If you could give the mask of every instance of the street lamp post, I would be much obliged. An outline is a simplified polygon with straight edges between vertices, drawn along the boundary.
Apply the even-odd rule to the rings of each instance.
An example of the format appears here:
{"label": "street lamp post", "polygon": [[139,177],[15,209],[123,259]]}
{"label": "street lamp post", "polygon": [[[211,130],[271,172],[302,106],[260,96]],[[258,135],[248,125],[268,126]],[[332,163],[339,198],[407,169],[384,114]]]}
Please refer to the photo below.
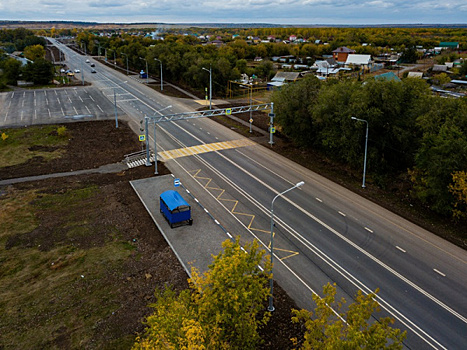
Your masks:
{"label": "street lamp post", "polygon": [[273,251],[274,225],[274,203],[277,198],[294,189],[300,187],[304,185],[304,181],[300,181],[292,187],[276,195],[273,199],[271,205],[271,250],[271,255],[270,259],[271,267],[270,290],[269,303],[268,307],[268,311],[273,312],[275,309],[273,305],[273,279],[272,275],[273,263],[274,249]]}
{"label": "street lamp post", "polygon": [[210,104],[210,108],[209,108],[211,111],[212,107],[212,67],[211,64],[209,70],[203,67],[201,68],[204,70],[209,72],[210,76],[210,98],[209,96]]}
{"label": "street lamp post", "polygon": [[[114,106],[115,116],[116,128],[118,128],[118,116],[117,109],[116,92],[116,88],[118,87],[114,87]],[[118,84],[116,85],[119,86],[123,84],[127,83],[127,81],[122,82],[124,83]]]}
{"label": "street lamp post", "polygon": [[[146,126],[146,132],[145,130],[146,136],[146,146],[147,154],[146,165],[150,165],[149,156],[149,138],[148,127],[149,117],[145,116]],[[154,156],[155,168],[155,172],[156,176],[158,174],[157,163],[157,154],[156,133],[156,123],[154,123]],[[162,117],[162,113],[159,113],[164,110],[172,107],[172,105],[169,105],[159,110],[154,112],[154,116],[158,112]]]}
{"label": "street lamp post", "polygon": [[251,109],[252,103],[253,86],[252,82],[250,88],[251,86],[250,101],[250,115],[249,124],[250,128],[249,132],[252,133],[252,107]]}
{"label": "street lamp post", "polygon": [[153,59],[157,61],[160,63],[160,75],[161,87],[161,91],[163,91],[163,68],[162,61],[156,58]]}
{"label": "street lamp post", "polygon": [[146,76],[147,84],[149,83],[148,79],[149,75],[148,68],[148,63],[146,59],[141,57],[139,57],[139,59],[144,60],[146,63]]}
{"label": "street lamp post", "polygon": [[126,63],[127,75],[129,75],[129,71],[128,60],[128,55],[124,53],[121,54],[124,55],[126,58]]}
{"label": "street lamp post", "polygon": [[366,169],[367,157],[367,150],[368,138],[369,124],[367,120],[361,119],[355,117],[351,117],[352,120],[361,121],[366,123],[366,136],[365,143],[364,162],[363,177],[362,188],[365,188]]}

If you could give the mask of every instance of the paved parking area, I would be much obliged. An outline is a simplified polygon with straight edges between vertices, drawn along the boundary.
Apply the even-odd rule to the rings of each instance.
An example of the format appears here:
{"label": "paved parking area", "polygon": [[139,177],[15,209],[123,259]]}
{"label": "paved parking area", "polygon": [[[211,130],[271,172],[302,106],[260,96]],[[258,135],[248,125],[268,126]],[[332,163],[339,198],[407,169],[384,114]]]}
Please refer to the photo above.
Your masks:
{"label": "paved parking area", "polygon": [[114,110],[114,106],[109,98],[96,88],[83,86],[78,87],[60,88],[33,90],[17,90],[5,93],[0,93],[0,127],[5,126],[26,125],[52,123],[80,119],[91,120],[106,119],[112,116],[107,113]]}
{"label": "paved parking area", "polygon": [[[182,187],[174,187],[174,179],[172,175],[167,175],[132,181],[130,183],[150,215],[180,261],[190,276],[190,266],[196,267],[199,271],[204,272],[208,269],[208,265],[212,263],[212,255],[217,255],[222,249],[222,242],[229,238],[219,225],[214,221],[206,211],[202,208],[202,204],[197,203]],[[175,190],[190,204],[192,212],[193,224],[176,227],[172,229],[168,223],[160,212],[159,203],[159,195],[167,190]]]}

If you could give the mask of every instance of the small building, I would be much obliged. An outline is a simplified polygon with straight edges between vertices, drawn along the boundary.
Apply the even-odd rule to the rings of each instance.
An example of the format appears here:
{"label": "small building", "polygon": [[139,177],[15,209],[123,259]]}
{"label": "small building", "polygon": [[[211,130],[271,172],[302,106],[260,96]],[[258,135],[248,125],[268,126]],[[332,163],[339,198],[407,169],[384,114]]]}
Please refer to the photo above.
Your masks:
{"label": "small building", "polygon": [[371,55],[365,54],[349,54],[345,63],[346,66],[358,66],[369,67],[369,66],[371,62]]}
{"label": "small building", "polygon": [[224,42],[220,40],[211,40],[213,41],[209,41],[205,44],[209,45],[213,45],[219,47],[223,46],[224,44]]}
{"label": "small building", "polygon": [[407,77],[410,78],[417,78],[422,79],[423,77],[423,72],[408,72],[408,73]]}
{"label": "small building", "polygon": [[459,49],[459,43],[457,42],[440,42],[439,48],[440,46],[443,49],[450,49],[454,50]]}
{"label": "small building", "polygon": [[435,65],[432,67],[432,71],[435,72],[447,72],[448,70],[448,66],[444,65]]}
{"label": "small building", "polygon": [[342,62],[342,63],[346,62],[347,59],[349,54],[355,54],[356,51],[348,48],[346,47],[340,47],[332,51],[333,55],[333,58],[338,62]]}
{"label": "small building", "polygon": [[395,73],[391,72],[387,72],[379,75],[374,76],[374,79],[378,80],[391,81],[395,81],[400,82],[401,80]]}
{"label": "small building", "polygon": [[272,79],[271,81],[267,83],[267,88],[268,90],[277,89],[286,84],[289,82],[294,82],[299,78],[300,74],[301,73],[295,72],[278,72]]}

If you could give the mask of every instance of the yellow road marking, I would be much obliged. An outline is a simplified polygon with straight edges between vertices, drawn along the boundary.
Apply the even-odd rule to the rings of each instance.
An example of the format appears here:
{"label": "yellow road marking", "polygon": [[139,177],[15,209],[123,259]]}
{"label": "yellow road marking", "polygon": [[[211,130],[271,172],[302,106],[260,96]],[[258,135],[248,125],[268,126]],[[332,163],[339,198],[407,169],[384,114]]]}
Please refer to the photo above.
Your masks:
{"label": "yellow road marking", "polygon": [[[242,216],[246,217],[250,219],[247,228],[253,231],[270,234],[270,230],[266,230],[252,227],[255,219],[255,215],[241,212],[236,210],[239,203],[238,200],[226,198],[222,198],[226,190],[216,187],[210,186],[212,178],[205,177],[199,176],[201,169],[198,169],[193,171],[189,172],[194,178],[198,180],[202,180],[207,181],[203,188],[213,191],[220,191],[216,198],[217,200],[225,202],[229,202],[234,204],[231,210],[230,209],[231,213],[237,216]],[[287,253],[288,255],[278,259],[280,260],[284,260],[299,254],[299,252],[277,248],[277,247],[273,250]],[[267,248],[270,248],[270,242]],[[242,141],[241,139],[236,141]],[[221,144],[226,144],[224,143],[218,143]]]}

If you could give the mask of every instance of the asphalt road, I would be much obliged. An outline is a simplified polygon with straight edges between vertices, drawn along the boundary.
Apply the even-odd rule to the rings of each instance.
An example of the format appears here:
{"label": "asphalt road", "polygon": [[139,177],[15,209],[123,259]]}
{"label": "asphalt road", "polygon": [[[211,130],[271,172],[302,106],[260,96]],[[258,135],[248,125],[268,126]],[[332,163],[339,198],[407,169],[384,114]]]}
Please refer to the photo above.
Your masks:
{"label": "asphalt road", "polygon": [[[409,331],[405,346],[412,349],[463,349],[467,343],[467,252],[417,226],[261,146],[255,144],[210,120],[205,118],[158,124],[156,133],[159,158],[164,160],[167,166],[232,234],[239,235],[245,240],[258,239],[266,248],[270,248],[270,218],[271,202],[274,196],[301,181],[306,181],[304,186],[289,192],[275,201],[274,208],[275,225],[274,232],[274,277],[301,307],[311,307],[311,292],[321,294],[322,286],[328,282],[338,284],[338,295],[350,300],[358,288],[367,293],[379,288],[378,300],[383,310],[377,317],[389,315],[396,319],[396,326]],[[87,81],[92,82],[92,87],[71,89],[67,94],[81,96],[82,102],[70,97],[72,103],[63,110],[63,103],[70,100],[57,90],[58,101],[49,107],[50,113],[45,108],[50,101],[40,103],[40,113],[32,112],[39,98],[32,98],[27,91],[23,97],[10,93],[0,94],[0,125],[13,124],[13,114],[17,124],[46,120],[48,115],[62,119],[76,111],[80,116],[87,107],[95,118],[111,117],[115,111],[113,102],[116,98],[119,115],[126,114],[136,129],[145,116],[187,112],[192,110],[189,104],[158,94],[137,80],[119,73],[96,62],[96,74],[90,74],[84,57],[57,43],[65,53],[69,67],[83,70]],[[150,126],[150,144],[153,149],[153,126]],[[93,98],[83,99],[87,94]]]}

